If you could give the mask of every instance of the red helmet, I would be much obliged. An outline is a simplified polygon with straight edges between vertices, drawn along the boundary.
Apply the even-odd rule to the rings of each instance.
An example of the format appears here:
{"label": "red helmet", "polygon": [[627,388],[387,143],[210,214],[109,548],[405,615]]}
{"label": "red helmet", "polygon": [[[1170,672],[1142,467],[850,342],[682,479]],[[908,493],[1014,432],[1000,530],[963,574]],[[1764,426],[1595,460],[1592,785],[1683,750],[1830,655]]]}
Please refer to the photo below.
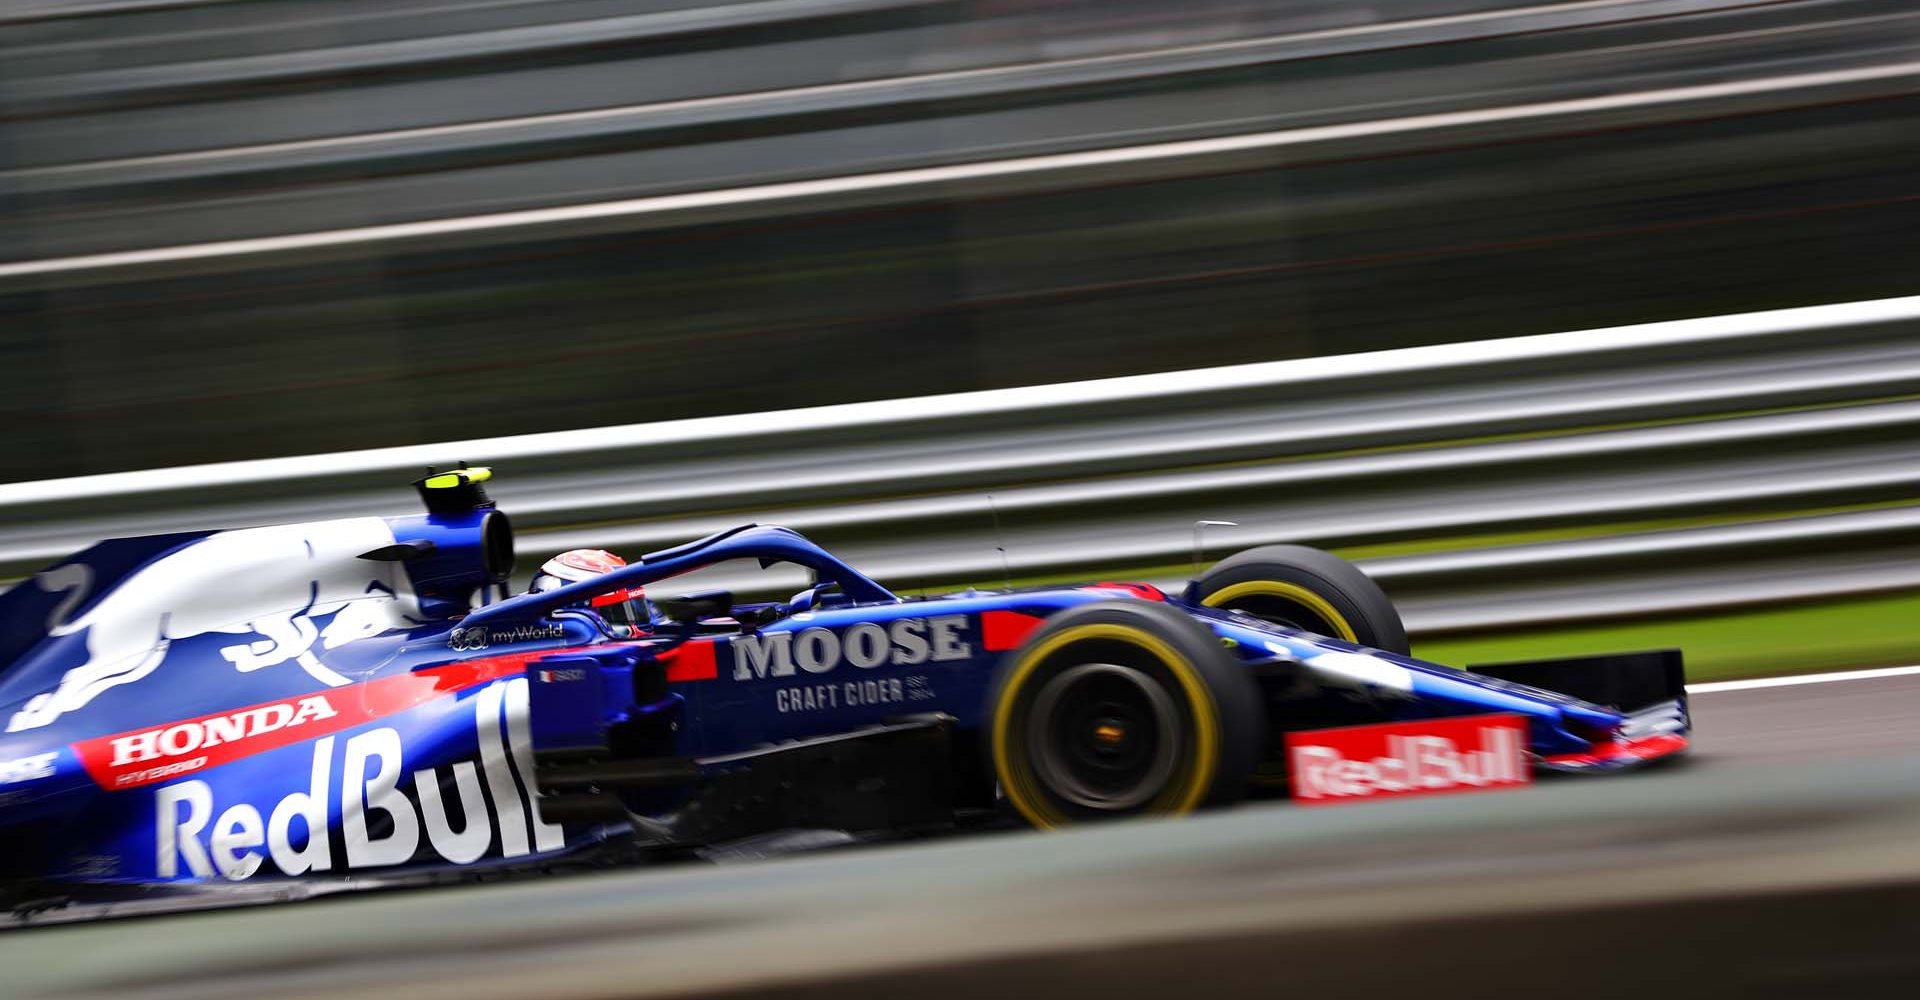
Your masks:
{"label": "red helmet", "polygon": [[[564,552],[548,560],[534,576],[530,592],[539,593],[590,580],[626,566],[626,561],[613,553],[595,549],[578,549]],[[617,588],[594,597],[587,603],[611,624],[644,627],[651,625],[651,615],[647,607],[643,587]]]}

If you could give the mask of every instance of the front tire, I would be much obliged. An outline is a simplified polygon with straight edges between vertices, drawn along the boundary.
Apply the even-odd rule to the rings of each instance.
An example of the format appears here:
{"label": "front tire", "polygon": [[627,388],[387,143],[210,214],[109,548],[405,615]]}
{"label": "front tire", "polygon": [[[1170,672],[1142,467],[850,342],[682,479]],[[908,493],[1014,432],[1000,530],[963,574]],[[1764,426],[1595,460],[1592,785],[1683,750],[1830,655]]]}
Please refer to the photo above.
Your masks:
{"label": "front tire", "polygon": [[1270,545],[1247,550],[1219,562],[1198,577],[1195,598],[1205,606],[1244,612],[1272,623],[1403,655],[1411,649],[1401,618],[1384,591],[1353,564],[1322,550],[1296,545]]}
{"label": "front tire", "polygon": [[1138,600],[1116,600],[1083,605],[1055,615],[1000,664],[988,703],[989,762],[1009,804],[1032,825],[1044,828],[1139,816],[1178,815],[1243,798],[1265,743],[1265,720],[1255,680],[1205,626],[1170,605]]}

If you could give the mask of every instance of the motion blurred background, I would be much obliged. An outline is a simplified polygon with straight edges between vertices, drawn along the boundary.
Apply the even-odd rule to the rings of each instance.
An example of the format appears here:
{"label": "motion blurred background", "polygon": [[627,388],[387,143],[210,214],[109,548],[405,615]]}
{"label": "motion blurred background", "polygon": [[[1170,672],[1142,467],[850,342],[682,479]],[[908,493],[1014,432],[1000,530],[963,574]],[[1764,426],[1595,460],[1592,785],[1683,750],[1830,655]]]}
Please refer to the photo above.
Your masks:
{"label": "motion blurred background", "polygon": [[[1908,295],[1920,290],[1920,12],[1907,0],[1598,0],[1529,6],[1496,0],[352,0],[12,0],[0,16],[0,482],[577,429],[1459,342]],[[1179,444],[1116,466],[1081,461],[1098,443],[1154,434],[1137,416],[1055,433],[1047,456],[955,480],[886,473],[910,459],[1016,450],[1002,439],[915,427],[623,454],[617,467],[580,459],[502,463],[502,504],[519,514],[528,556],[577,544],[660,544],[748,517],[793,523],[905,586],[998,582],[1002,540],[1019,581],[1092,572],[1177,579],[1194,517],[1240,520],[1222,547],[1285,540],[1327,545],[1361,560],[1401,601],[1424,654],[1450,660],[1680,644],[1700,675],[1913,661],[1920,648],[1916,417],[1920,351],[1898,318],[1774,337],[1749,352],[1699,347],[1404,378],[1348,379],[1175,409],[1214,431],[1310,427],[1219,452]],[[360,510],[404,503],[390,476],[246,494],[2,493],[0,576],[17,577],[102,534]],[[859,458],[868,474],[855,484],[778,486],[786,474]],[[978,495],[1003,495],[1007,524],[990,529]]]}

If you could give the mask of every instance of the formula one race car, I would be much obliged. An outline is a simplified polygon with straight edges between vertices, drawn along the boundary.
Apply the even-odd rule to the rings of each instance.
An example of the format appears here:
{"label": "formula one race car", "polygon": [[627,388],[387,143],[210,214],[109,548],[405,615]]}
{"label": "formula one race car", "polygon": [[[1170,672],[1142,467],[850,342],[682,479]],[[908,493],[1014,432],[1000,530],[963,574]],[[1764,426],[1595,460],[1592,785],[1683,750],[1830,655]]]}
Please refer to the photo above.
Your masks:
{"label": "formula one race car", "polygon": [[[685,853],[795,830],[874,835],[950,828],[959,816],[1000,814],[1046,828],[1228,804],[1276,781],[1309,798],[1507,783],[1533,770],[1605,771],[1631,767],[1684,750],[1690,727],[1677,653],[1640,654],[1461,671],[1408,658],[1405,633],[1387,597],[1356,569],[1327,553],[1287,545],[1252,549],[1214,565],[1175,597],[1143,583],[899,597],[790,529],[748,525],[668,549],[599,575],[509,597],[514,539],[472,468],[419,481],[427,514],[107,540],[0,595],[0,872],[15,901],[234,883],[367,882],[552,865],[599,854]],[[738,603],[716,590],[650,604],[639,588],[699,568],[739,559],[804,567],[815,583],[783,603]],[[1383,754],[1347,758],[1315,732],[1387,722]]]}

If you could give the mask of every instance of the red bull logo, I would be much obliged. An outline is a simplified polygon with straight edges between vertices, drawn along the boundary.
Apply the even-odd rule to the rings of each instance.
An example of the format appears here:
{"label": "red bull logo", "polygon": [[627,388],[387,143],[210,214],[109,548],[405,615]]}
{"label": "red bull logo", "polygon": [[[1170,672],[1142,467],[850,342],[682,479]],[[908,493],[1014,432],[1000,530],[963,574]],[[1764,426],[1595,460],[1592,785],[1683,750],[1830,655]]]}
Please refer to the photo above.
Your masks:
{"label": "red bull logo", "polygon": [[1295,800],[1309,804],[1526,785],[1532,780],[1525,753],[1526,722],[1518,715],[1503,714],[1354,727],[1287,734],[1286,742],[1289,778]]}

